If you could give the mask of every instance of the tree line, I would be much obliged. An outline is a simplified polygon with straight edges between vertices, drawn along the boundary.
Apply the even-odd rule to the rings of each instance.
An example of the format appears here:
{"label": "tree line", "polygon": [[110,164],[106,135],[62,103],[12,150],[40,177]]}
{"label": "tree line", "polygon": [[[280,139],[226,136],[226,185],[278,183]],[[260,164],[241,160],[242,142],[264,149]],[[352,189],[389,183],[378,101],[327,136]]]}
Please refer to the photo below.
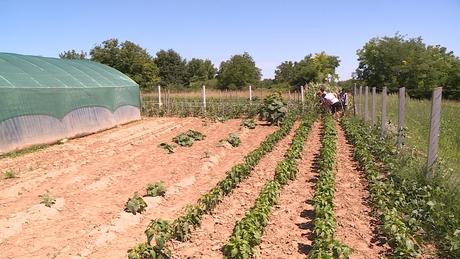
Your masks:
{"label": "tree line", "polygon": [[432,89],[439,87],[443,87],[443,98],[460,100],[460,59],[454,55],[454,53],[439,45],[426,45],[423,41],[421,37],[405,39],[407,38],[397,33],[392,37],[375,37],[365,44],[362,49],[357,50],[359,65],[354,73],[353,78],[360,80],[369,86],[380,87],[387,86],[388,92],[396,92],[401,87],[405,87],[410,96],[416,98],[430,98]]}
{"label": "tree line", "polygon": [[335,80],[338,76],[335,71],[341,61],[335,56],[330,56],[323,52],[314,55],[310,54],[298,62],[287,61],[279,65],[275,71],[275,78],[261,80],[262,74],[252,57],[247,52],[231,56],[229,60],[221,62],[219,68],[215,67],[209,59],[192,58],[189,62],[173,49],[158,51],[155,56],[150,55],[147,50],[129,41],[120,42],[116,39],[109,39],[91,49],[88,53],[83,51],[79,53],[74,50],[66,51],[59,54],[59,58],[72,59],[86,59],[105,64],[118,70],[128,76],[139,84],[141,91],[145,92],[154,91],[159,84],[162,88],[180,91],[199,90],[204,84],[208,89],[235,90],[247,89],[250,84],[253,88],[276,89],[295,89],[310,82],[324,82],[324,80]]}
{"label": "tree line", "polygon": [[393,37],[374,37],[356,52],[359,63],[358,67],[352,75],[352,80],[341,81],[335,71],[341,61],[338,56],[329,55],[324,52],[307,55],[299,61],[286,61],[277,66],[274,72],[274,79],[261,79],[261,69],[257,67],[254,60],[247,52],[231,56],[229,60],[222,61],[217,69],[209,59],[194,58],[187,60],[173,49],[157,51],[154,57],[148,53],[146,49],[130,41],[120,42],[116,39],[109,39],[91,49],[88,54],[82,51],[78,54],[75,50],[65,51],[59,55],[60,58],[75,59],[87,59],[105,64],[122,72],[139,84],[141,91],[145,92],[154,91],[159,84],[162,88],[177,91],[188,91],[199,90],[204,84],[209,89],[223,89],[238,90],[245,89],[250,85],[255,89],[298,90],[300,86],[310,83],[322,83],[329,82],[350,90],[353,83],[380,88],[387,85],[389,92],[396,92],[399,87],[405,87],[410,95],[417,98],[429,98],[432,89],[441,86],[445,91],[444,97],[452,99],[460,99],[460,59],[454,55],[452,51],[448,52],[446,48],[438,45],[434,46],[424,44],[421,37],[407,39],[398,33]]}

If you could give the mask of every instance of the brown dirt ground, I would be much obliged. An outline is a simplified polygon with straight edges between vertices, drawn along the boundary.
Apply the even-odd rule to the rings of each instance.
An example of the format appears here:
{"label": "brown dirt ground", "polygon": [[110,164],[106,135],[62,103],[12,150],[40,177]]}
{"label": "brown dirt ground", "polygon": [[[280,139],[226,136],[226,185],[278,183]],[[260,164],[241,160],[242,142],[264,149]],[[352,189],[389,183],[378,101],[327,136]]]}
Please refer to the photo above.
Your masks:
{"label": "brown dirt ground", "polygon": [[[127,250],[137,243],[146,242],[144,231],[151,219],[159,218],[173,220],[184,213],[182,209],[188,204],[195,204],[202,194],[216,185],[234,165],[243,162],[244,156],[259,146],[266,136],[279,128],[265,126],[260,122],[255,130],[241,128],[239,119],[203,125],[200,118],[149,118],[84,137],[70,140],[62,145],[55,145],[38,152],[15,158],[0,159],[0,171],[14,170],[19,177],[0,181],[0,258],[127,258]],[[304,258],[311,248],[313,238],[311,234],[314,214],[311,201],[317,176],[316,162],[319,153],[321,134],[321,122],[315,122],[302,157],[299,161],[300,171],[297,179],[284,188],[279,203],[274,208],[260,248],[260,258]],[[231,234],[235,221],[241,219],[254,202],[265,182],[272,179],[277,162],[283,159],[299,123],[295,124],[294,129],[263,159],[246,180],[217,206],[213,214],[204,216],[202,227],[193,232],[191,240],[186,242],[174,242],[173,258],[222,258],[221,248]],[[337,158],[336,214],[339,220],[337,238],[355,249],[352,258],[384,258],[388,248],[379,243],[380,237],[374,234],[376,227],[367,202],[366,182],[352,159],[352,147],[347,144],[342,129],[337,127],[339,132]],[[146,184],[164,181],[167,192],[164,197],[143,197],[148,206],[142,214],[133,215],[124,211],[124,204],[137,190],[141,196],[145,194]],[[178,147],[172,155],[157,147],[162,142],[172,143],[172,138],[190,129],[197,130],[207,136],[205,140],[195,142],[192,147]],[[219,146],[218,141],[235,132],[240,135],[242,143],[239,147]],[[57,202],[50,208],[45,206],[37,195],[47,194]]]}

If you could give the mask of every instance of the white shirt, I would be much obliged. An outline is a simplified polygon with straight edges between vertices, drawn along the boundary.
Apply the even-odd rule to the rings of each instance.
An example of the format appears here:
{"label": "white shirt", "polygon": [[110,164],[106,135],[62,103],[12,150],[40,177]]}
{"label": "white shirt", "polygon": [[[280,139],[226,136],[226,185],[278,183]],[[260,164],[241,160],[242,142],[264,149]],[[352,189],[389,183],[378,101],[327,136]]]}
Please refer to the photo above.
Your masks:
{"label": "white shirt", "polygon": [[331,93],[327,93],[324,97],[325,101],[326,99],[330,105],[332,105],[340,101]]}

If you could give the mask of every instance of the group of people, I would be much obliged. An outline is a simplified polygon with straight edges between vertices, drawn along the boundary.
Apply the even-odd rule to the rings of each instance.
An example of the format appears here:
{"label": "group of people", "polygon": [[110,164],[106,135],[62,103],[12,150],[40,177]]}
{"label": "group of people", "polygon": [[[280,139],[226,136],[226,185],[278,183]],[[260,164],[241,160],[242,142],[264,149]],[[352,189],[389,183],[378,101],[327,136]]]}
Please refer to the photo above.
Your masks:
{"label": "group of people", "polygon": [[324,106],[326,111],[331,112],[333,116],[333,117],[337,122],[339,119],[339,111],[341,110],[343,111],[343,115],[345,115],[347,109],[348,103],[348,95],[345,89],[342,89],[341,93],[338,95],[335,93],[327,93],[324,88],[321,88],[319,92],[317,94],[320,99],[320,104]]}

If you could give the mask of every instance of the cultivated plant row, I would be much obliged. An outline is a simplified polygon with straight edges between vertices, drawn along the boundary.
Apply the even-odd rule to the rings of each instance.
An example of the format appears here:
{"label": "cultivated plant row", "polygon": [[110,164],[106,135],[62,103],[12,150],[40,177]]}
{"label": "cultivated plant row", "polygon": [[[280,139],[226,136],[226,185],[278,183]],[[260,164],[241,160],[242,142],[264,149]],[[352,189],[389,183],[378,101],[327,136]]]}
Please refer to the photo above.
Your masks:
{"label": "cultivated plant row", "polygon": [[[396,191],[394,187],[394,183],[391,177],[387,178],[380,173],[376,163],[376,159],[369,150],[370,149],[363,137],[363,132],[360,132],[358,128],[347,119],[343,117],[342,124],[348,138],[354,146],[354,157],[360,164],[366,175],[369,185],[370,198],[372,202],[374,213],[379,217],[383,224],[381,228],[382,232],[387,236],[389,244],[394,248],[394,256],[398,258],[413,258],[421,255],[420,249],[421,241],[411,228],[404,223],[403,215],[394,204],[397,199]],[[392,152],[391,149],[386,151],[384,146],[380,145],[380,154]]]}
{"label": "cultivated plant row", "polygon": [[337,218],[334,212],[335,207],[333,202],[335,191],[335,179],[336,159],[336,147],[337,133],[334,120],[330,114],[324,114],[324,130],[318,163],[319,169],[319,177],[316,186],[316,190],[313,199],[313,204],[316,216],[313,222],[313,232],[315,237],[312,248],[306,258],[348,258],[353,251],[353,249],[336,239],[337,222]]}
{"label": "cultivated plant row", "polygon": [[171,258],[171,251],[167,245],[172,239],[180,241],[186,241],[190,236],[192,227],[195,229],[201,226],[202,215],[211,213],[223,197],[231,193],[233,189],[237,187],[239,183],[248,177],[252,170],[267,153],[271,152],[277,143],[289,133],[297,118],[297,114],[289,113],[278,130],[267,137],[258,148],[249,153],[245,158],[244,162],[234,166],[226,173],[226,177],[208,192],[203,194],[196,204],[187,205],[185,208],[186,215],[180,216],[173,221],[158,219],[152,219],[145,232],[148,240],[144,243],[139,244],[128,250],[128,258],[133,259],[162,258]]}
{"label": "cultivated plant row", "polygon": [[272,209],[280,197],[280,193],[285,185],[290,181],[295,179],[298,171],[298,165],[296,160],[301,156],[304,148],[306,139],[310,133],[311,127],[315,120],[315,116],[311,113],[307,113],[304,117],[293,139],[289,150],[286,152],[284,160],[278,162],[273,180],[267,182],[262,189],[252,208],[246,212],[244,217],[239,221],[236,222],[231,238],[224,244],[223,251],[226,258],[249,258],[252,256],[257,256],[258,252],[255,246],[260,244]]}

